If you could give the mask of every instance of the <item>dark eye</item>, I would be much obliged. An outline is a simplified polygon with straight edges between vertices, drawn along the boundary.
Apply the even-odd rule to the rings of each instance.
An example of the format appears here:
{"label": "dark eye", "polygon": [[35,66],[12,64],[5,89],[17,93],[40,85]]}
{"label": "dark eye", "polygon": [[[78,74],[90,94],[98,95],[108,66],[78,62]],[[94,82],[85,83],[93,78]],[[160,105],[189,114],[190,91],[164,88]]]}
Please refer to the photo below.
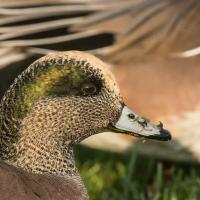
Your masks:
{"label": "dark eye", "polygon": [[95,84],[91,82],[87,82],[89,83],[83,83],[81,87],[81,91],[83,94],[84,95],[92,95],[96,93],[97,92],[97,88]]}

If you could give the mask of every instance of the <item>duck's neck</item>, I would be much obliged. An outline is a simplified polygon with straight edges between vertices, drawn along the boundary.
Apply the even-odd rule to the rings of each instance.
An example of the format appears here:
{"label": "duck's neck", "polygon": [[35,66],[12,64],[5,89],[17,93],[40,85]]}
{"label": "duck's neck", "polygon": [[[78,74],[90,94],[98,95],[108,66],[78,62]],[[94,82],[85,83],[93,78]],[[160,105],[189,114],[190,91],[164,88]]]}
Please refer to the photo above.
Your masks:
{"label": "duck's neck", "polygon": [[[66,125],[64,128],[62,123],[58,120],[59,117],[63,118],[62,113],[58,112],[55,108],[50,106],[49,102],[46,99],[43,107],[35,108],[32,109],[32,112],[28,113],[27,116],[20,120],[15,120],[15,118],[11,116],[9,112],[6,113],[6,110],[2,110],[2,115],[1,122],[2,126],[0,136],[0,153],[3,155],[0,155],[0,159],[3,158],[8,163],[24,170],[28,172],[40,174],[54,175],[63,177],[67,180],[73,180],[77,184],[79,189],[84,193],[86,199],[88,199],[87,191],[81,179],[75,164],[74,156],[73,151],[73,142],[78,141],[75,137],[78,133],[71,129]],[[51,115],[48,114],[50,108]],[[14,126],[15,131],[11,131]],[[53,104],[57,105],[55,101]],[[12,106],[8,108],[12,109]],[[46,109],[41,109],[44,107]]]}
{"label": "duck's neck", "polygon": [[53,144],[52,146],[52,141],[49,141],[45,144],[39,141],[32,141],[30,137],[25,139],[20,139],[19,143],[17,145],[18,154],[17,152],[17,158],[12,164],[25,170],[26,171],[35,173],[48,174],[52,174],[60,176],[68,177],[75,176],[79,176],[77,169],[75,165],[73,153],[73,150],[71,146],[66,146],[65,148],[61,148],[58,144]]}
{"label": "duck's neck", "polygon": [[[43,112],[41,107],[40,113],[36,108],[25,117],[21,119],[16,116],[17,114],[13,108],[16,108],[13,98],[9,98],[12,99],[8,102],[8,100],[4,101],[1,105],[1,115],[0,150],[0,158],[15,166],[19,167],[29,172],[38,173],[42,173],[53,174],[61,176],[79,176],[78,172],[76,168],[73,153],[73,146],[71,142],[68,138],[64,138],[63,135],[72,135],[72,133],[65,133],[60,124],[54,124],[58,122],[55,121],[59,114],[56,110],[56,115],[54,119],[52,116],[47,117],[47,113]],[[4,105],[6,101],[10,105],[8,106]],[[44,105],[45,108],[49,105]],[[12,95],[15,96],[14,92]]]}
{"label": "duck's neck", "polygon": [[64,133],[63,130],[50,119],[45,114],[34,112],[31,113],[21,121],[20,127],[18,131],[19,138],[13,145],[15,151],[13,156],[8,159],[9,163],[21,168],[29,172],[38,173],[42,173],[53,174],[61,176],[78,176],[78,172],[76,168],[73,153],[73,145],[70,140],[63,135],[68,135],[71,133]]}
{"label": "duck's neck", "polygon": [[[74,156],[73,151],[73,147],[70,143],[70,141],[64,141],[63,138],[60,138],[60,141],[54,139],[53,136],[54,132],[50,132],[47,128],[45,132],[40,132],[34,136],[27,137],[27,136],[23,137],[23,132],[21,133],[21,137],[15,145],[16,151],[16,158],[10,163],[25,170],[29,172],[43,174],[51,174],[66,177],[70,177],[74,176],[79,177],[79,174],[75,164]],[[52,137],[48,137],[52,133]],[[33,132],[29,133],[33,135]],[[46,138],[43,137],[47,136]]]}
{"label": "duck's neck", "polygon": [[[54,175],[58,177],[63,177],[67,182],[70,181],[77,185],[78,190],[82,192],[83,199],[88,200],[88,194],[83,182],[80,176],[76,167],[74,157],[73,150],[73,146],[69,141],[63,139],[63,137],[58,138],[58,132],[47,122],[46,126],[42,127],[36,127],[31,126],[35,123],[32,118],[32,124],[29,123],[29,121],[23,122],[29,124],[30,126],[25,126],[20,129],[21,133],[21,137],[15,145],[16,151],[16,156],[14,160],[9,160],[8,164],[14,165],[15,167],[20,168],[27,172],[32,173],[47,175]],[[30,137],[27,136],[27,131],[30,131],[29,134]],[[31,120],[30,118],[26,120]],[[53,137],[55,135],[56,139]]]}

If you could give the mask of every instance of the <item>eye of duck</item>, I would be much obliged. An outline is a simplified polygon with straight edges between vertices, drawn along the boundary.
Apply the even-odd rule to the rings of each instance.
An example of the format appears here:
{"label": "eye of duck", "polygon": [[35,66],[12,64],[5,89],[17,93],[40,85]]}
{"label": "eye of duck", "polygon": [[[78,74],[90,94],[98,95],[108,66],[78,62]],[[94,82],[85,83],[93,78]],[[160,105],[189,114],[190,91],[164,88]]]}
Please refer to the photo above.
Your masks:
{"label": "eye of duck", "polygon": [[97,85],[95,83],[91,82],[86,82],[82,84],[81,87],[81,91],[84,96],[91,95],[93,95],[97,93]]}

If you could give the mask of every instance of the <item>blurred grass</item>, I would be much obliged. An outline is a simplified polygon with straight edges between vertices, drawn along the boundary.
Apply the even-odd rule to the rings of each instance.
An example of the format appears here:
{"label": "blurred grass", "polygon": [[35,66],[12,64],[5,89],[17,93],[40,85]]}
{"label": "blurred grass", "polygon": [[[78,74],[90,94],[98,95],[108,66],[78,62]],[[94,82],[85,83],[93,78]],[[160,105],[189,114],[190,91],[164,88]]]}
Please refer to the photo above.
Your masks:
{"label": "blurred grass", "polygon": [[92,200],[200,200],[200,167],[196,166],[174,163],[160,161],[147,157],[137,155],[133,152],[128,153],[123,155],[112,153],[95,150],[80,146],[76,146],[75,152],[79,170],[89,192],[90,198]]}

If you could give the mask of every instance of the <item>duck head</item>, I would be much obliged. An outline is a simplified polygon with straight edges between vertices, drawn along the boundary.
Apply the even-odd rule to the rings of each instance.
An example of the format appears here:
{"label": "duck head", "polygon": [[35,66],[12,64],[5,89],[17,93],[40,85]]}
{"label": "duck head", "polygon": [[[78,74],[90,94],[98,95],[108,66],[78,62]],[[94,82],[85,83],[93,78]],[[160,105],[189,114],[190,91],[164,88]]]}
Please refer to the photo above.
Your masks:
{"label": "duck head", "polygon": [[[151,123],[146,119],[130,110],[125,104],[121,95],[117,84],[112,74],[108,69],[106,64],[90,54],[75,51],[59,53],[43,57],[35,62],[17,78],[4,97],[1,103],[3,115],[4,126],[7,121],[17,121],[19,125],[27,123],[26,118],[31,115],[37,117],[37,125],[40,126],[42,122],[46,124],[50,122],[52,127],[57,128],[59,132],[67,133],[65,136],[67,140],[74,142],[78,142],[88,136],[97,133],[109,130],[115,132],[119,132],[153,139],[164,140],[170,140],[171,137],[169,132],[161,127]],[[8,106],[8,101],[13,103]],[[5,116],[10,119],[5,120]]]}
{"label": "duck head", "polygon": [[[94,134],[109,130],[115,132],[119,132],[153,139],[164,140],[168,140],[171,138],[170,133],[162,128],[162,126],[157,126],[151,123],[146,119],[136,114],[127,107],[124,102],[115,79],[105,63],[93,56],[86,53],[73,51],[63,52],[46,56],[36,61],[19,76],[4,96],[1,102],[1,152],[6,152],[9,148],[9,153],[7,152],[6,156],[12,152],[16,152],[10,148],[17,149],[18,155],[26,154],[28,150],[24,150],[24,148],[30,149],[32,146],[45,149],[48,145],[50,149],[60,149],[62,146],[76,143]],[[20,159],[22,164],[24,159]]]}

